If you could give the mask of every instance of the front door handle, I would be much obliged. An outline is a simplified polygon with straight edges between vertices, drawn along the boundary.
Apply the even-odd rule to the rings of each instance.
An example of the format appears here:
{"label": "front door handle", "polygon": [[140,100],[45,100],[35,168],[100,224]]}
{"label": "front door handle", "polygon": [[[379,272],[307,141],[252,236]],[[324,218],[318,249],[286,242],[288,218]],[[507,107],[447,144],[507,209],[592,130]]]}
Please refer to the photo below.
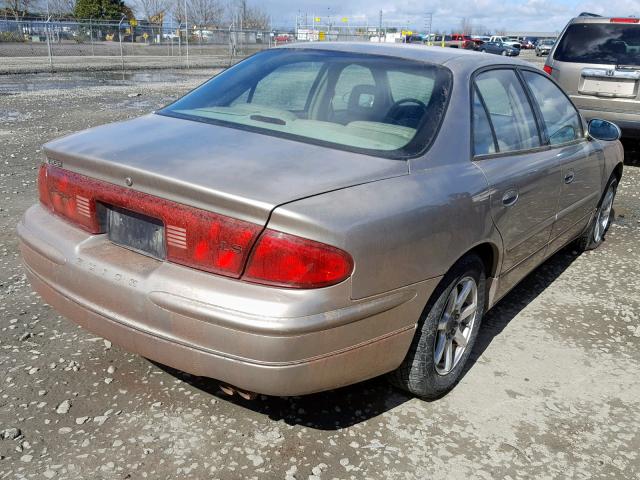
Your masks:
{"label": "front door handle", "polygon": [[517,190],[513,189],[511,189],[504,193],[502,198],[502,202],[505,206],[509,207],[513,205],[517,202],[519,195]]}
{"label": "front door handle", "polygon": [[567,172],[564,178],[564,180],[565,184],[569,184],[573,182],[575,178],[575,174],[573,170],[571,170]]}

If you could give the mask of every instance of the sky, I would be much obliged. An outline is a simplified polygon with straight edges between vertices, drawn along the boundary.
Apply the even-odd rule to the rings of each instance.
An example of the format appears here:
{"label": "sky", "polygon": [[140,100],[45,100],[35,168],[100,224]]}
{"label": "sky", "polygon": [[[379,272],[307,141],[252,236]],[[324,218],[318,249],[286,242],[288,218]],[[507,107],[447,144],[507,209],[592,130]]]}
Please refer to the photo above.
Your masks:
{"label": "sky", "polygon": [[456,30],[461,24],[463,18],[467,18],[474,25],[489,30],[557,32],[561,30],[569,19],[585,11],[611,16],[640,16],[640,0],[489,0],[341,0],[298,0],[294,2],[287,0],[264,0],[258,3],[272,16],[274,26],[294,24],[298,10],[303,18],[306,13],[309,24],[313,17],[320,17],[323,24],[328,17],[334,22],[340,22],[345,16],[351,24],[360,24],[377,25],[379,21],[379,11],[383,10],[383,21],[390,26],[405,26],[414,31],[424,32],[427,21],[426,12],[433,12],[432,31],[445,31]]}

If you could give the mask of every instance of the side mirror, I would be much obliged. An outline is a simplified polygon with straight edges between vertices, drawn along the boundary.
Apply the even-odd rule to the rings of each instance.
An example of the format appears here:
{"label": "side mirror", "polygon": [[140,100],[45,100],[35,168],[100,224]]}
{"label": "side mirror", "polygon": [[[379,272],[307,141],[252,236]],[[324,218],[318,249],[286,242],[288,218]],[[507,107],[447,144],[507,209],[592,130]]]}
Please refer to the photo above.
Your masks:
{"label": "side mirror", "polygon": [[598,140],[609,141],[614,141],[621,138],[621,130],[616,124],[602,119],[591,119],[588,124],[588,132],[589,136]]}

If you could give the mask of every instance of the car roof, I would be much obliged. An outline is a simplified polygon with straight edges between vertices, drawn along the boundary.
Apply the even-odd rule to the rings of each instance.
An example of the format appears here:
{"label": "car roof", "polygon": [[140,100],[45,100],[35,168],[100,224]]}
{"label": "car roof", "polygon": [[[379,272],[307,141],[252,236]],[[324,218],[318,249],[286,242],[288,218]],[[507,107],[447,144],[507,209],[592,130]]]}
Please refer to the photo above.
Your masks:
{"label": "car roof", "polygon": [[478,67],[497,64],[510,64],[526,66],[530,66],[530,63],[517,59],[507,57],[488,55],[464,49],[440,47],[430,47],[422,45],[397,43],[355,42],[311,42],[307,43],[297,43],[285,45],[275,48],[304,49],[320,50],[388,56],[434,64],[446,65],[455,59],[455,64],[467,66],[474,65]]}
{"label": "car roof", "polygon": [[[607,17],[597,16],[585,15],[583,16],[579,16],[574,18],[569,22],[573,24],[576,23],[611,23],[611,19],[614,18],[618,19],[621,18],[636,19],[639,17],[627,16],[619,16]],[[628,24],[633,26],[633,23]]]}

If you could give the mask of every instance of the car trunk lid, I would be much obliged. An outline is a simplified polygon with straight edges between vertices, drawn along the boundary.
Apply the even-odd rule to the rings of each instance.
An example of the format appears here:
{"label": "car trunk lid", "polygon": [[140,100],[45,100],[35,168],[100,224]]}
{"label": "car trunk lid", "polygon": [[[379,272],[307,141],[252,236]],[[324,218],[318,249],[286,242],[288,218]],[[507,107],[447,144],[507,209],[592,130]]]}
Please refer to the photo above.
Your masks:
{"label": "car trunk lid", "polygon": [[58,139],[45,145],[45,151],[50,163],[86,176],[187,205],[258,224],[265,225],[272,210],[277,206],[299,199],[350,186],[408,174],[408,162],[400,160],[392,160],[348,152],[237,129],[152,114],[132,120],[101,126]]}

